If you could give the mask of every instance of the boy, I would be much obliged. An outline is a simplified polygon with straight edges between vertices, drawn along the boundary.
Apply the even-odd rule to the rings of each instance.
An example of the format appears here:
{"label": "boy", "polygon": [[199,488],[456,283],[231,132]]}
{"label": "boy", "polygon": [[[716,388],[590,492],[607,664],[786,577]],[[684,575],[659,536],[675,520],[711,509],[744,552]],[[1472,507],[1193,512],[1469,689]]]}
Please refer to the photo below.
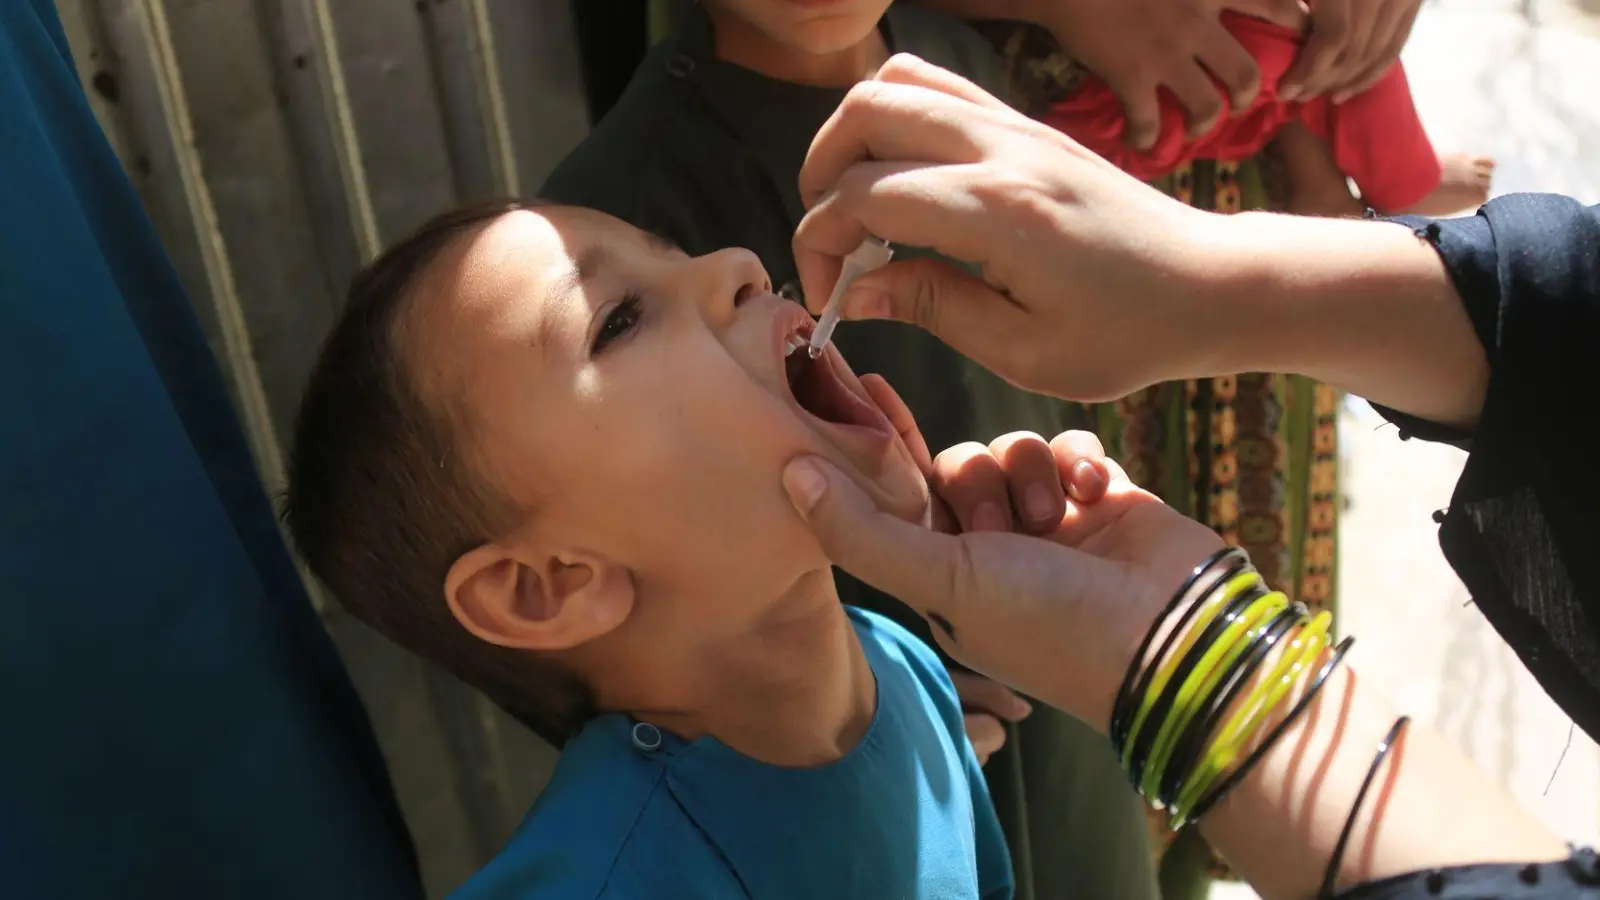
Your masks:
{"label": "boy", "polygon": [[[623,96],[592,134],[551,176],[540,192],[557,201],[599,209],[650,232],[665,235],[694,255],[736,245],[752,249],[781,288],[796,286],[790,239],[804,209],[798,194],[798,173],[813,136],[850,88],[895,52],[911,52],[997,91],[1001,72],[998,59],[981,35],[951,17],[887,0],[707,0],[682,6],[677,31],[651,50]],[[1041,707],[1009,731],[1007,743],[984,768],[1011,847],[1020,900],[1077,896],[1156,897],[1140,808],[1101,739],[1057,711]],[[1080,408],[1016,390],[917,329],[886,323],[846,323],[834,337],[841,351],[864,371],[882,374],[901,393],[932,446],[1023,430],[1051,434],[1088,424]],[[897,602],[841,574],[838,589],[844,602],[885,614],[932,645],[923,621]],[[897,247],[897,260],[917,255],[914,248]]]}
{"label": "boy", "polygon": [[1302,102],[1278,93],[1278,83],[1291,68],[1304,40],[1299,33],[1283,26],[1239,13],[1223,12],[1222,21],[1261,66],[1262,89],[1248,109],[1229,111],[1202,135],[1188,134],[1183,111],[1172,94],[1161,95],[1162,127],[1154,147],[1136,151],[1124,141],[1127,124],[1121,101],[1102,80],[1084,73],[1076,89],[1041,113],[1041,119],[1144,181],[1163,177],[1185,162],[1197,159],[1238,161],[1250,158],[1281,134],[1277,147],[1287,173],[1291,211],[1330,214],[1361,213],[1362,206],[1351,201],[1344,177],[1354,180],[1365,204],[1384,214],[1448,215],[1486,202],[1494,161],[1461,154],[1437,155],[1418,117],[1401,63],[1394,64],[1372,88],[1336,103],[1326,96]]}
{"label": "boy", "polygon": [[565,750],[547,789],[508,846],[457,895],[464,898],[1010,898],[1007,852],[947,674],[929,649],[886,619],[840,605],[826,559],[774,485],[784,462],[799,452],[820,453],[846,470],[885,507],[909,518],[928,515],[927,452],[900,400],[882,379],[857,380],[838,352],[787,354],[790,338],[808,336],[813,322],[800,306],[776,297],[757,258],[739,249],[695,258],[593,210],[505,203],[443,215],[384,254],[362,274],[310,380],[295,433],[286,519],[304,558],[355,616],[481,689]]}

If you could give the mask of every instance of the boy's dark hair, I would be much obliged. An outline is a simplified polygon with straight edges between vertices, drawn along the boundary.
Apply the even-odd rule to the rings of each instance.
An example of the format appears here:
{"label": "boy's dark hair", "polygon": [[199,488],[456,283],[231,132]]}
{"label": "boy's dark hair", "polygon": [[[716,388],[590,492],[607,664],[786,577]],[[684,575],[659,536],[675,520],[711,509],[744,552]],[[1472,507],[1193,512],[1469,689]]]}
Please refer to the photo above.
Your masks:
{"label": "boy's dark hair", "polygon": [[592,695],[577,678],[533,654],[495,646],[472,635],[452,616],[442,593],[447,570],[462,554],[494,537],[511,512],[466,462],[449,411],[429,408],[404,356],[421,276],[450,243],[513,211],[552,205],[501,199],[441,214],[387,250],[353,278],[344,312],[323,346],[302,400],[289,457],[288,486],[283,513],[291,538],[308,565],[355,617],[477,688],[546,739],[559,745],[593,713]]}

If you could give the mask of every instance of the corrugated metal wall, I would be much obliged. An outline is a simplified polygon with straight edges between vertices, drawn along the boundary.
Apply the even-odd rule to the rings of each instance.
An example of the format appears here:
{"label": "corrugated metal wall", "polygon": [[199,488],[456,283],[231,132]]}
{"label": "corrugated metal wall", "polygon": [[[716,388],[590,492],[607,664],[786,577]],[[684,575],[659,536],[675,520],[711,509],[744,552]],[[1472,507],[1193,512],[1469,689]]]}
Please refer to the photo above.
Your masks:
{"label": "corrugated metal wall", "polygon": [[[282,489],[284,448],[303,380],[340,304],[348,276],[382,246],[435,212],[470,198],[530,192],[586,131],[588,116],[567,0],[57,0],[88,93],[188,289],[226,376],[270,492]],[[552,751],[457,682],[391,646],[318,595],[318,605],[369,708],[420,851],[430,894],[438,897],[460,883],[500,845],[545,780]]]}

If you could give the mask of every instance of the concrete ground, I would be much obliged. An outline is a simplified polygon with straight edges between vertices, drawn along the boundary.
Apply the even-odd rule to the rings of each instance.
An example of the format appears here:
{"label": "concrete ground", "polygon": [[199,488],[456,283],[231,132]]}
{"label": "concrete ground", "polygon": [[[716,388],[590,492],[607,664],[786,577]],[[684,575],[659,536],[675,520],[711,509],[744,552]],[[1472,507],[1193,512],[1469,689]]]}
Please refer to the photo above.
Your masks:
{"label": "concrete ground", "polygon": [[[1352,502],[1343,524],[1341,552],[1341,632],[1359,636],[1353,661],[1391,691],[1402,708],[1441,731],[1560,835],[1579,844],[1600,842],[1600,749],[1571,725],[1470,605],[1465,590],[1439,555],[1431,511],[1446,506],[1465,456],[1449,448],[1402,442],[1365,404],[1353,400],[1342,424],[1346,492]],[[1495,193],[1546,191],[1571,194],[1588,203],[1600,202],[1600,100],[1593,99],[1592,86],[1600,77],[1600,0],[1525,2],[1514,0],[1432,0],[1425,7],[1404,56],[1418,107],[1438,148],[1482,152],[1498,157]],[[1213,900],[1245,900],[1255,895],[1242,885],[1218,885]]]}

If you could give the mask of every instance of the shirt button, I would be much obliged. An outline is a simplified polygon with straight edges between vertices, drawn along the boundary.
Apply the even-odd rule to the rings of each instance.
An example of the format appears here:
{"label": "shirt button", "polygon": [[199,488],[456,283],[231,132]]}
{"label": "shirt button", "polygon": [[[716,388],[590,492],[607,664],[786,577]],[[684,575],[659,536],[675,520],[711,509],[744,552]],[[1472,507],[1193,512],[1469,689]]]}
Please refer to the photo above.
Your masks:
{"label": "shirt button", "polygon": [[661,748],[663,740],[660,730],[652,724],[641,722],[634,725],[631,732],[631,739],[635,748],[643,752],[653,752]]}
{"label": "shirt button", "polygon": [[692,57],[683,53],[678,53],[671,57],[666,64],[667,73],[676,78],[684,79],[694,72],[696,65]]}

